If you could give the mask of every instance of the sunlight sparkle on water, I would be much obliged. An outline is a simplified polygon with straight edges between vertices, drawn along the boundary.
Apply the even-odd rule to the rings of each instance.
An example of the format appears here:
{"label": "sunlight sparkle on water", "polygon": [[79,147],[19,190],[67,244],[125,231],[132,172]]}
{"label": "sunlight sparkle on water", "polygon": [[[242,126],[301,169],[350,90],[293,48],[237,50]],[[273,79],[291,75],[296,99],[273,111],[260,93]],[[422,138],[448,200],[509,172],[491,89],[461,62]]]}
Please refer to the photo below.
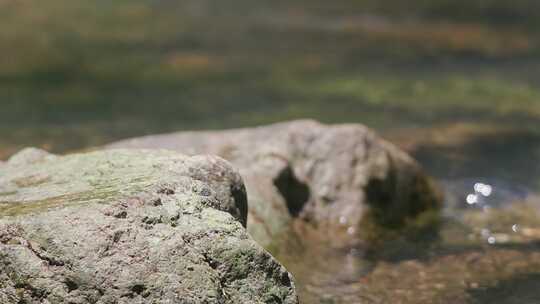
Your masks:
{"label": "sunlight sparkle on water", "polygon": [[476,204],[478,201],[478,196],[475,194],[469,194],[466,199],[467,203],[470,205]]}
{"label": "sunlight sparkle on water", "polygon": [[475,192],[479,193],[486,197],[490,196],[492,193],[493,189],[491,185],[482,183],[475,183],[474,188]]}

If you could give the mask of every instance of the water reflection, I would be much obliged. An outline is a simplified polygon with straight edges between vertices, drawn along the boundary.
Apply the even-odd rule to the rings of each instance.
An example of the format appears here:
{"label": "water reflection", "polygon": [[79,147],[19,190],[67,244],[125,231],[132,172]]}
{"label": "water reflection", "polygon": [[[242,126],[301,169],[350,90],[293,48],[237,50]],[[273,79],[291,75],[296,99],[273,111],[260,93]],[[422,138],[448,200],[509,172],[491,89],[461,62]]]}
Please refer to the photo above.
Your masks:
{"label": "water reflection", "polygon": [[404,142],[400,144],[410,152],[422,163],[429,173],[445,181],[449,194],[453,196],[467,194],[498,197],[490,199],[492,204],[524,198],[529,189],[536,191],[540,190],[539,178],[540,174],[540,166],[532,165],[540,162],[540,136],[536,127],[530,129],[502,128],[496,126],[482,127],[478,125],[464,125],[456,124],[446,127],[428,129],[424,135],[415,137],[420,139],[405,138],[408,133],[392,138],[400,142],[400,137],[404,137]]}
{"label": "water reflection", "polygon": [[[446,181],[447,195],[447,204],[448,208],[446,214],[451,216],[461,221],[468,215],[476,213],[476,221],[480,226],[473,227],[478,232],[479,238],[488,244],[493,245],[505,243],[509,242],[511,238],[510,234],[515,234],[519,232],[519,227],[520,223],[511,223],[510,225],[504,226],[499,223],[487,223],[492,210],[512,208],[518,206],[528,198],[530,191],[522,186],[511,185],[511,183],[498,180],[490,182],[476,179],[465,179],[450,182]],[[463,212],[468,209],[468,213]]]}

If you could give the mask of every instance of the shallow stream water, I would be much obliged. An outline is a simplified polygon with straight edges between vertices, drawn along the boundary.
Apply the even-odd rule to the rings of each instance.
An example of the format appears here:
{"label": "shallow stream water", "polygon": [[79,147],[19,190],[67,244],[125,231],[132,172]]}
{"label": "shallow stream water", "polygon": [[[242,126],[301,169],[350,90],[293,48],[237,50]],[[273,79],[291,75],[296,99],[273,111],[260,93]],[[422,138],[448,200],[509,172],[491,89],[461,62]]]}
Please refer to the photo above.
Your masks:
{"label": "shallow stream water", "polygon": [[276,255],[296,276],[303,303],[516,303],[534,304],[540,301],[538,274],[540,270],[540,203],[522,188],[514,189],[511,185],[497,183],[496,186],[484,182],[468,180],[445,182],[448,198],[440,226],[425,235],[419,235],[398,237],[372,247],[368,245],[333,249],[330,243],[320,239],[309,239],[291,232],[279,247]]}

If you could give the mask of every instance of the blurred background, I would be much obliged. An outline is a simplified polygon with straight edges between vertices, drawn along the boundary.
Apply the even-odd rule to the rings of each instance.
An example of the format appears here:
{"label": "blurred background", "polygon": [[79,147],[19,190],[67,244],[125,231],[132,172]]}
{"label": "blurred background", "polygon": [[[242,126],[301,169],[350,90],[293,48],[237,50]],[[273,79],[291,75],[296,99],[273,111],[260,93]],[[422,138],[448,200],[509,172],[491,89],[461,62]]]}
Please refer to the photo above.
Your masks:
{"label": "blurred background", "polygon": [[24,146],[38,146],[54,152],[66,152],[93,146],[132,136],[191,129],[211,129],[250,126],[298,118],[313,118],[327,123],[358,122],[366,124],[411,153],[423,163],[430,173],[440,178],[488,177],[537,190],[540,186],[540,56],[540,1],[534,0],[293,0],[250,1],[244,0],[142,0],[90,1],[56,0],[0,0],[0,159],[4,159]]}

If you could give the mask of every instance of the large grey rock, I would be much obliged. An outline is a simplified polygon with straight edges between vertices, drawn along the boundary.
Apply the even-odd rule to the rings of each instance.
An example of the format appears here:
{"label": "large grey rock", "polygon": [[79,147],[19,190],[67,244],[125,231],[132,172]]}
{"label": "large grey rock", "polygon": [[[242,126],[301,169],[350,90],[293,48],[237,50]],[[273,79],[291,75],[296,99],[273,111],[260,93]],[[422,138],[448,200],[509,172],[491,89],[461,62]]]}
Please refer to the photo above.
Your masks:
{"label": "large grey rock", "polygon": [[393,227],[400,226],[425,211],[438,208],[441,198],[439,193],[417,163],[405,153],[379,137],[369,129],[359,124],[325,125],[313,121],[303,120],[254,128],[220,131],[184,132],[131,139],[112,144],[108,148],[155,148],[175,150],[188,154],[217,154],[230,161],[238,168],[246,183],[250,205],[248,221],[248,230],[257,241],[266,246],[285,229],[292,218],[301,218],[335,236],[337,230],[346,231],[349,236],[363,234],[362,225],[367,220]]}
{"label": "large grey rock", "polygon": [[[0,303],[265,303],[298,303],[291,277],[288,272],[250,238],[243,227],[246,223],[247,205],[245,190],[240,176],[222,158],[209,156],[188,157],[171,152],[159,151],[114,150],[58,157],[28,150],[0,167]],[[25,157],[31,154],[45,157]]]}

